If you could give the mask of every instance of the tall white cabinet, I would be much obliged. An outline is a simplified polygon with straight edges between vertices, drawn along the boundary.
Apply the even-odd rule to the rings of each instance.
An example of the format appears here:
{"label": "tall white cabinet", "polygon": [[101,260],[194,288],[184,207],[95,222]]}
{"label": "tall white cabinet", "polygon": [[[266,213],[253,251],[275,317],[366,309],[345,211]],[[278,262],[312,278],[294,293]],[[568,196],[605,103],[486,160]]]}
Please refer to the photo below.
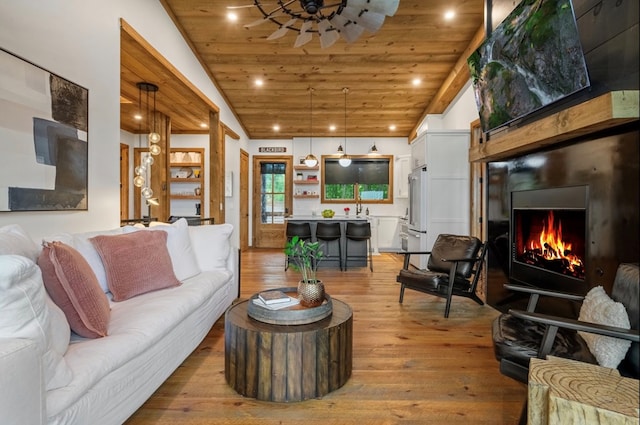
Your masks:
{"label": "tall white cabinet", "polygon": [[[427,167],[427,183],[422,195],[426,197],[427,212],[426,241],[422,243],[420,248],[430,251],[438,235],[447,233],[454,234],[468,235],[470,231],[469,214],[470,202],[469,198],[470,188],[469,182],[470,170],[468,156],[470,137],[469,131],[426,131],[411,142],[411,165],[412,169]],[[426,255],[422,257],[416,265],[422,268],[426,268]]]}

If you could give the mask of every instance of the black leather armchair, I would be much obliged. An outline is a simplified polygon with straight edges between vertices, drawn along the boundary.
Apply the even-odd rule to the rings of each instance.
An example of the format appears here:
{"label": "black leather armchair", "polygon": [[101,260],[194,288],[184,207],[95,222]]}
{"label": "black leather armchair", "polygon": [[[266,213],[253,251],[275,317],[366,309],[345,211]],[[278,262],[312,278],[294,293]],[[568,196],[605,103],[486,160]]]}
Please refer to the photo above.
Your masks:
{"label": "black leather armchair", "polygon": [[[484,304],[475,292],[484,261],[487,245],[475,237],[446,234],[439,234],[430,252],[401,252],[404,256],[404,264],[396,279],[401,285],[399,303],[403,302],[405,288],[410,289],[447,299],[446,300],[444,317],[448,319],[453,295],[470,298],[480,305]],[[410,267],[410,255],[429,255],[427,270],[414,269]]]}
{"label": "black leather armchair", "polygon": [[[512,310],[496,318],[493,324],[492,334],[496,359],[500,362],[500,373],[526,384],[528,380],[529,360],[534,357],[544,359],[549,355],[596,364],[597,362],[584,339],[579,335],[578,331],[632,341],[631,346],[618,368],[620,375],[636,379],[640,379],[639,322],[639,293],[640,285],[638,264],[622,264],[618,267],[610,298],[623,304],[627,311],[631,329],[626,329],[538,313],[534,312],[540,297],[552,297],[572,301],[583,301],[583,296],[508,284],[504,286],[513,291],[530,294],[527,311]],[[527,408],[525,400],[519,424],[526,424]]]}

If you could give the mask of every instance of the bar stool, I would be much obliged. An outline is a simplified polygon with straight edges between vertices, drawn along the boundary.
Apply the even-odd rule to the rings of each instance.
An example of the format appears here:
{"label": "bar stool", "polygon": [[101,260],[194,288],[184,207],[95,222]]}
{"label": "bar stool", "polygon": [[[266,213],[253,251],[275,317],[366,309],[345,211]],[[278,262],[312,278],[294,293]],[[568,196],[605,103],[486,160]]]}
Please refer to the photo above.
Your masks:
{"label": "bar stool", "polygon": [[363,256],[349,254],[348,243],[350,241],[364,241],[368,254],[364,256],[365,260],[366,260],[368,256],[371,271],[373,271],[372,254],[370,245],[371,233],[370,222],[347,222],[345,235],[346,237],[345,246],[346,256],[344,265],[344,269],[347,270],[348,258],[363,258]]}
{"label": "bar stool", "polygon": [[[338,240],[338,255],[337,257],[339,261],[340,270],[343,271],[343,261],[341,245],[342,245],[340,241],[341,237],[341,230],[339,222],[330,222],[318,221],[316,228],[316,239],[323,241],[333,241]],[[329,259],[336,258],[336,256],[324,255],[324,258]]]}
{"label": "bar stool", "polygon": [[[293,222],[287,221],[286,232],[287,241],[290,241],[294,236],[298,236],[301,239],[309,241],[312,239],[310,224],[307,222]],[[288,270],[290,257],[286,255],[285,266],[285,271]]]}

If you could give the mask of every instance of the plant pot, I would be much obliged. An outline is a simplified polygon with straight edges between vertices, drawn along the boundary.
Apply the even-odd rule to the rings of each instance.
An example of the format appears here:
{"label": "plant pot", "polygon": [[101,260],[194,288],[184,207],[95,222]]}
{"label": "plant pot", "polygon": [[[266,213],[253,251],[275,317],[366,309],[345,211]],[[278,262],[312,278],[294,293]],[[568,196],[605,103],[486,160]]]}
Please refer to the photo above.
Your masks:
{"label": "plant pot", "polygon": [[324,285],[322,281],[303,281],[299,281],[297,290],[301,305],[305,307],[316,307],[320,305],[324,302],[325,298],[325,294]]}

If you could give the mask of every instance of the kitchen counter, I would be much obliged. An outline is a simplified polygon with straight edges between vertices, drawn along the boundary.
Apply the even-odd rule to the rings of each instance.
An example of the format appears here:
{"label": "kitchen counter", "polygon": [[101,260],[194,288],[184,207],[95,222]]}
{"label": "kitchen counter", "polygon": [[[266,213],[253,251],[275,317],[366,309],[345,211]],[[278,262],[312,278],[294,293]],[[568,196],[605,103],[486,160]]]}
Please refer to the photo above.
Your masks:
{"label": "kitchen counter", "polygon": [[339,215],[335,214],[333,218],[326,218],[319,215],[302,215],[285,217],[285,220],[296,221],[315,221],[322,220],[345,221],[369,221],[371,217],[364,216],[362,215],[358,216],[352,215]]}

